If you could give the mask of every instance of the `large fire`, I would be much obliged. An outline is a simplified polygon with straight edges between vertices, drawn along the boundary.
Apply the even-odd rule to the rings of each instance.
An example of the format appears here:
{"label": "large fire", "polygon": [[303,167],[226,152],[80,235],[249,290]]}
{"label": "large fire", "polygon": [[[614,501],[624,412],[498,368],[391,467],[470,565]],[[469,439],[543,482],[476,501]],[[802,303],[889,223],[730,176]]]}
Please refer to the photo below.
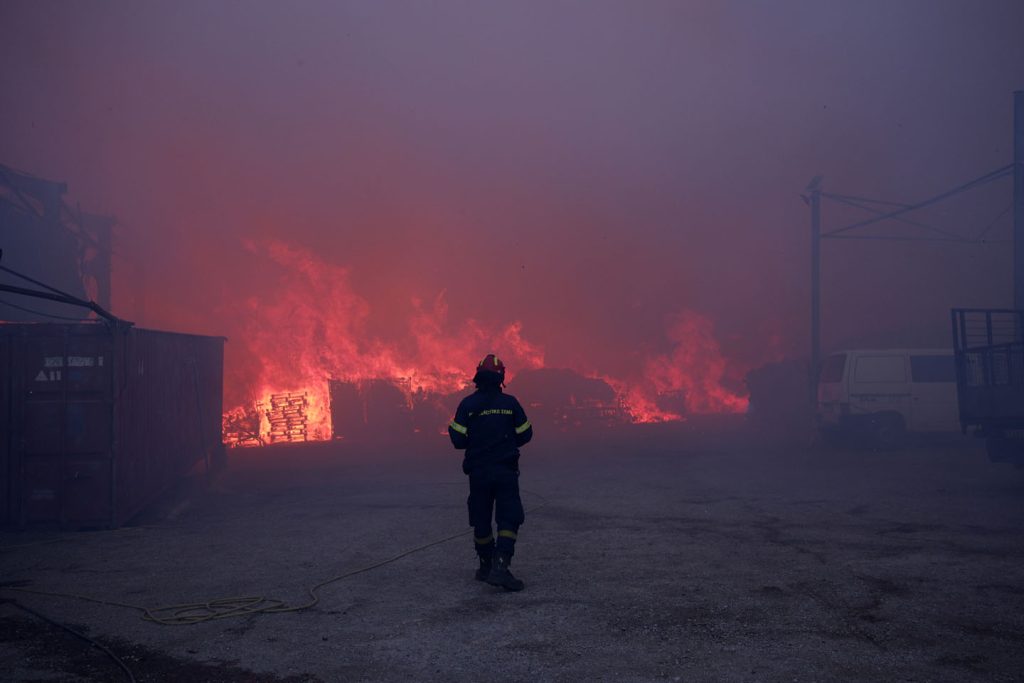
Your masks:
{"label": "large fire", "polygon": [[[455,325],[450,322],[444,291],[428,303],[417,299],[405,333],[400,340],[385,340],[368,333],[369,303],[353,289],[349,269],[323,261],[310,251],[277,242],[246,245],[250,251],[262,253],[281,269],[280,282],[271,296],[247,301],[248,329],[244,339],[245,351],[259,361],[255,375],[228,378],[229,382],[241,382],[248,401],[227,411],[224,420],[224,441],[230,445],[252,445],[284,441],[322,440],[346,437],[332,422],[332,387],[351,387],[350,395],[359,396],[383,385],[392,388],[410,411],[422,404],[434,404],[439,416],[429,429],[442,429],[449,406],[439,399],[467,390],[470,371],[483,353],[497,351],[511,369],[508,381],[514,382],[515,373],[545,368],[544,348],[526,339],[519,320],[492,328],[472,318]],[[677,314],[669,323],[668,336],[673,345],[671,353],[649,357],[637,377],[610,377],[592,368],[573,368],[579,375],[602,380],[615,391],[614,405],[601,408],[618,411],[625,421],[640,423],[680,420],[690,413],[744,412],[748,399],[723,385],[726,365],[709,320],[693,312]]]}

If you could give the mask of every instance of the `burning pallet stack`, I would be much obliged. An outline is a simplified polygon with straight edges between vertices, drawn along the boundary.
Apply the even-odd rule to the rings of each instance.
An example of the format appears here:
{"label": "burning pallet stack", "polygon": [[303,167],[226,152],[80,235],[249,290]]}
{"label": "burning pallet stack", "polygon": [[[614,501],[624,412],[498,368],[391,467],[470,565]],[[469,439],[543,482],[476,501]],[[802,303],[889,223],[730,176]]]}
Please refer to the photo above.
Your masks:
{"label": "burning pallet stack", "polygon": [[304,393],[283,393],[271,395],[269,409],[265,411],[270,426],[269,439],[271,443],[288,442],[303,442],[307,440],[307,424],[306,409],[308,405],[308,401]]}

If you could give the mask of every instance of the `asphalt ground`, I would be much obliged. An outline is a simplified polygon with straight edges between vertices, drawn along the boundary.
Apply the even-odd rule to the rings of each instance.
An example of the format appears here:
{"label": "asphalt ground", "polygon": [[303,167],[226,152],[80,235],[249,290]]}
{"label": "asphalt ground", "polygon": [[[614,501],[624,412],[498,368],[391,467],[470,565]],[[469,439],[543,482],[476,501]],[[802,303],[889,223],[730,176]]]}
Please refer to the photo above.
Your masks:
{"label": "asphalt ground", "polygon": [[465,534],[319,588],[319,604],[301,611],[250,614],[185,625],[153,624],[132,608],[0,588],[0,679],[19,681],[127,681],[130,677],[103,650],[57,626],[67,626],[109,650],[141,681],[1020,681],[1024,674],[1024,472],[988,462],[979,443],[968,438],[935,439],[886,452],[780,443],[730,423],[620,430],[592,436],[544,434],[523,449],[521,486],[528,511],[512,569],[528,586],[511,594],[472,580],[475,561],[465,510],[466,485],[457,453],[438,442],[368,448],[341,443],[231,451],[227,470],[210,481],[196,474],[130,526],[115,531],[0,533],[0,583],[151,608],[241,596],[263,597],[296,607],[309,601],[309,587],[454,535]]}

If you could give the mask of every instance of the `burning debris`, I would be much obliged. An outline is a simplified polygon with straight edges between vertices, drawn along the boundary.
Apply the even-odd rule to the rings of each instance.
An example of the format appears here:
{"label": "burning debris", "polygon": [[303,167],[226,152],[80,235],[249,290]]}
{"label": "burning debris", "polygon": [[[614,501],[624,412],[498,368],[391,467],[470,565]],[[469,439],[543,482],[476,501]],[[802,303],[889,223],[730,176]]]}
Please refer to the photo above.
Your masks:
{"label": "burning debris", "polygon": [[258,403],[257,405],[238,407],[225,412],[222,422],[223,436],[224,443],[230,446],[262,446],[266,444],[261,432],[261,415]]}
{"label": "burning debris", "polygon": [[566,430],[584,427],[610,427],[631,422],[630,415],[612,387],[602,379],[585,377],[570,370],[545,368],[521,373],[510,386],[510,393],[522,395],[527,401],[528,413],[534,422],[548,425],[560,430]]}
{"label": "burning debris", "polygon": [[726,376],[727,364],[716,339],[711,321],[695,312],[682,312],[668,321],[669,352],[647,355],[632,377],[609,377],[588,366],[562,370],[547,368],[543,347],[524,338],[520,321],[494,326],[469,318],[452,324],[443,292],[428,303],[415,298],[404,336],[385,340],[369,332],[370,303],[354,290],[348,269],[324,261],[312,252],[278,242],[248,245],[256,257],[267,257],[280,272],[273,293],[251,301],[251,322],[242,351],[253,359],[256,376],[228,377],[228,391],[255,397],[254,403],[229,411],[224,420],[226,442],[234,446],[314,440],[378,438],[383,432],[393,435],[443,431],[457,394],[464,391],[481,350],[498,350],[511,368],[509,380],[512,393],[521,384],[539,383],[547,389],[524,393],[544,397],[542,410],[557,429],[680,420],[693,413],[743,412],[748,404],[740,384],[732,389]]}

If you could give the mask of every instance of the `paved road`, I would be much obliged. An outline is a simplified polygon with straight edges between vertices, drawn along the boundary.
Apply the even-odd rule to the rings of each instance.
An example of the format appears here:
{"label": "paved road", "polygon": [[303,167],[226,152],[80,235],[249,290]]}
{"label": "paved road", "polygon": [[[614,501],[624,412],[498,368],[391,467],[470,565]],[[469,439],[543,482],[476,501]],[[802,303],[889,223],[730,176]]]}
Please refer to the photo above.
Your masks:
{"label": "paved road", "polygon": [[[132,609],[2,590],[0,595],[86,633],[119,655],[140,680],[281,681],[495,680],[500,681],[1024,681],[1024,473],[990,463],[971,440],[922,444],[892,453],[776,445],[755,436],[693,427],[638,429],[597,439],[543,438],[524,448],[522,486],[529,513],[513,568],[528,584],[524,593],[511,594],[474,582],[472,541],[467,535],[323,587],[317,607],[294,613],[252,615],[183,626],[146,623]],[[455,452],[421,445],[377,452],[326,444],[303,448],[234,452],[229,469],[205,494],[184,486],[137,526],[111,532],[0,534],[0,576],[32,582],[30,587],[152,607],[232,596],[263,596],[302,605],[310,585],[465,530],[465,486]],[[111,681],[128,678],[103,654],[10,603],[0,606],[0,669],[21,680]]]}

